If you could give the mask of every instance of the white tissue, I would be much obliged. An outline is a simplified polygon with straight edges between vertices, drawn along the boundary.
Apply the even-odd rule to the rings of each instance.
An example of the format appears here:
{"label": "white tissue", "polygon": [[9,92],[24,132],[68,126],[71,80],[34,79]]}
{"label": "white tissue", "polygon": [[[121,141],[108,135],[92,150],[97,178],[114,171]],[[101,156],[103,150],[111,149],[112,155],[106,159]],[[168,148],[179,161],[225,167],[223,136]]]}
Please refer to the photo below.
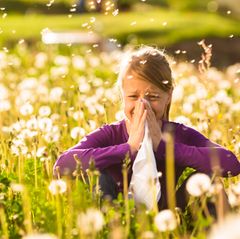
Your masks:
{"label": "white tissue", "polygon": [[133,172],[130,184],[130,191],[132,191],[135,202],[142,203],[146,205],[148,209],[153,209],[154,203],[158,202],[161,196],[161,186],[159,181],[155,158],[153,150],[151,137],[150,137],[147,122],[145,125],[145,134],[140,148],[133,164],[133,169],[132,167]]}

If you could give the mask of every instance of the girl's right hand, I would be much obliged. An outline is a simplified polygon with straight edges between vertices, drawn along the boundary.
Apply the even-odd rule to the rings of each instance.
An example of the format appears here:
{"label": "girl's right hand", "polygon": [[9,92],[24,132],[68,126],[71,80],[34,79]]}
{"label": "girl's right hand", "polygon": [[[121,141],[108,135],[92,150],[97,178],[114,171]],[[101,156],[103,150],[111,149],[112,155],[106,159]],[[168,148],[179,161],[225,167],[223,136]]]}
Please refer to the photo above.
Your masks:
{"label": "girl's right hand", "polygon": [[144,103],[140,100],[139,99],[135,107],[133,116],[131,121],[129,122],[128,123],[128,131],[129,135],[128,144],[130,145],[130,149],[132,154],[136,153],[139,149],[143,140],[144,134],[144,128],[147,114],[147,110],[145,108]]}

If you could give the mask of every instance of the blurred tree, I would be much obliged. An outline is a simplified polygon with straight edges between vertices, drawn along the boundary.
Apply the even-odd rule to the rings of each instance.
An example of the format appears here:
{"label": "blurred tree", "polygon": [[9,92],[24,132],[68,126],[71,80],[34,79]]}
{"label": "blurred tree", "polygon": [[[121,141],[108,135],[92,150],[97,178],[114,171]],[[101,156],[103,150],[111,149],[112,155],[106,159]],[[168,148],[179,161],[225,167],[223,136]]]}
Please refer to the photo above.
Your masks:
{"label": "blurred tree", "polygon": [[240,18],[240,0],[218,0],[214,1],[211,2],[215,2],[217,4],[218,8],[219,11],[223,11],[230,10],[233,14],[235,16],[239,18]]}
{"label": "blurred tree", "polygon": [[85,1],[86,0],[78,0],[76,4],[77,4],[77,12],[80,13],[86,12]]}
{"label": "blurred tree", "polygon": [[77,10],[79,13],[84,12],[96,11],[97,12],[104,12],[110,10],[115,9],[116,5],[116,0],[78,0],[77,3]]}
{"label": "blurred tree", "polygon": [[207,9],[207,6],[210,1],[211,0],[166,0],[168,5],[171,9],[180,10],[203,10]]}
{"label": "blurred tree", "polygon": [[69,0],[59,0],[52,3],[52,5],[50,1],[42,0],[0,0],[0,8],[5,8],[9,14],[11,12],[23,14],[28,13],[35,13],[54,14],[58,14],[69,13],[69,10],[71,6],[71,4]]}

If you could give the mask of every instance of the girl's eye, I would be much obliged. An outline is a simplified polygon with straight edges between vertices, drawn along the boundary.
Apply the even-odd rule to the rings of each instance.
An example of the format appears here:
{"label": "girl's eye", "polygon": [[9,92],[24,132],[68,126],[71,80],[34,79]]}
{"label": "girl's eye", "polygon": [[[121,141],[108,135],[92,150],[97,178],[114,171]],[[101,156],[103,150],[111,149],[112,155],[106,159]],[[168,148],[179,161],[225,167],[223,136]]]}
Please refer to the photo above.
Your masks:
{"label": "girl's eye", "polygon": [[161,98],[157,95],[148,95],[147,98],[149,101],[155,101],[160,99]]}
{"label": "girl's eye", "polygon": [[135,99],[139,98],[135,95],[134,95],[127,96],[131,99]]}

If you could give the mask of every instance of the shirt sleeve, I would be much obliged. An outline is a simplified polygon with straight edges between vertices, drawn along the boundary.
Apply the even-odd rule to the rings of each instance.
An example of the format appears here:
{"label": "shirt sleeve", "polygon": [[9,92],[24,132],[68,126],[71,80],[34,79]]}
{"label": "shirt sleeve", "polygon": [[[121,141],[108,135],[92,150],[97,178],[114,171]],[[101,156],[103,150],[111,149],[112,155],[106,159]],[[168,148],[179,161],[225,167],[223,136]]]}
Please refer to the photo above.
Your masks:
{"label": "shirt sleeve", "polygon": [[[217,144],[212,142],[204,136],[197,131],[184,125],[178,124],[180,125],[176,128],[175,137],[182,140],[177,140],[174,144],[174,149],[175,165],[183,167],[191,167],[195,169],[200,172],[208,174],[212,174],[215,168],[218,167],[220,170],[220,174],[225,177],[229,175],[234,176],[238,175],[240,172],[240,163],[236,157],[232,152],[221,146]],[[166,154],[166,144],[164,140],[161,140],[156,155],[155,155],[157,160],[165,160]]]}
{"label": "shirt sleeve", "polygon": [[56,175],[56,167],[60,168],[60,173],[63,174],[64,172],[71,173],[75,170],[76,166],[76,162],[74,158],[75,153],[81,161],[83,170],[86,170],[89,166],[89,162],[92,158],[94,160],[96,168],[98,168],[100,171],[117,164],[122,165],[123,161],[129,154],[130,157],[130,149],[129,144],[125,143],[114,145],[114,136],[109,126],[105,126],[96,130],[84,138],[75,146],[71,148],[65,152],[59,157],[54,166],[54,171]]}

